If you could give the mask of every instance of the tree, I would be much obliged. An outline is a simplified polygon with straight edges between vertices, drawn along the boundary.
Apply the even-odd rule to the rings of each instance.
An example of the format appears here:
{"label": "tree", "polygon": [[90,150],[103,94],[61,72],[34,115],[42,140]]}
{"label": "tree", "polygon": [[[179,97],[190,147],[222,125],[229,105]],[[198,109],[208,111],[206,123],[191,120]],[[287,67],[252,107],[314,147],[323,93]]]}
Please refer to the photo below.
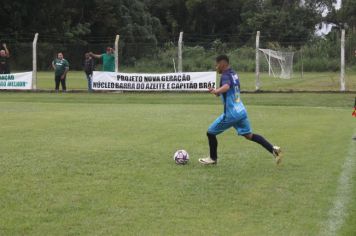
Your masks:
{"label": "tree", "polygon": [[243,23],[241,27],[244,33],[248,33],[260,30],[265,41],[277,42],[284,46],[292,45],[297,46],[302,45],[315,35],[314,34],[316,24],[320,22],[322,18],[321,6],[326,3],[322,1],[305,1],[302,3],[296,0],[268,0],[264,1],[259,0],[255,1],[251,1],[244,3],[242,17]]}
{"label": "tree", "polygon": [[266,41],[275,41],[280,42],[285,45],[298,45],[303,44],[314,36],[315,29],[315,25],[323,21],[322,12],[326,9],[332,9],[332,5],[336,0],[253,0],[249,1],[237,0],[232,1],[224,0],[211,0],[207,1],[199,0],[168,0],[164,1],[154,0],[145,0],[149,10],[155,16],[160,19],[166,34],[172,37],[177,37],[178,33],[182,30],[188,35],[197,35],[201,37],[192,37],[190,40],[194,42],[210,36],[229,42],[238,42],[241,46],[256,36],[255,35],[256,31],[260,30]]}
{"label": "tree", "polygon": [[343,0],[342,2],[342,6],[340,10],[335,12],[334,17],[334,22],[337,26],[338,25],[343,28],[346,26],[346,27],[351,29],[353,33],[356,33],[356,0]]}
{"label": "tree", "polygon": [[[1,35],[2,40],[11,38],[15,43],[19,40],[31,40],[35,32],[39,32],[40,36],[40,43],[55,43],[64,45],[88,45],[91,41],[96,43],[101,39],[107,39],[99,41],[107,43],[112,42],[115,34],[122,34],[121,42],[126,45],[140,42],[144,42],[147,47],[143,48],[138,48],[134,51],[130,51],[131,57],[139,57],[145,54],[150,53],[155,49],[159,37],[161,33],[161,25],[159,19],[151,15],[143,1],[139,0],[73,0],[69,1],[61,0],[54,1],[46,0],[41,1],[31,0],[3,0],[0,10],[0,19]],[[129,53],[127,47],[122,53]]]}

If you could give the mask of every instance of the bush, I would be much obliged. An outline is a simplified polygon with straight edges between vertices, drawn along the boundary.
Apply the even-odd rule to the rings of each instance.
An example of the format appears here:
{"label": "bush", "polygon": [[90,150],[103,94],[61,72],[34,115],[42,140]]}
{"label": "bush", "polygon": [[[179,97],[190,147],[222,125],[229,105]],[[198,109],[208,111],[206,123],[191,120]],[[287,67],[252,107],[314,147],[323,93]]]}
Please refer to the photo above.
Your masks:
{"label": "bush", "polygon": [[[325,58],[305,58],[307,59],[303,59],[303,70],[306,71],[313,71],[317,72],[328,71],[336,71],[340,70],[340,64],[339,60],[335,59]],[[294,70],[301,70],[302,66],[302,62],[300,60],[299,62],[294,64]]]}
{"label": "bush", "polygon": [[[255,72],[255,48],[251,47],[229,48],[228,45],[218,40],[216,40],[211,43],[203,46],[184,46],[183,51],[183,71],[207,71],[214,70],[215,57],[220,54],[226,54],[230,57],[230,61],[233,68],[240,72]],[[338,35],[332,35],[327,38],[317,38],[311,41],[300,49],[292,48],[278,50],[295,51],[293,67],[295,71],[300,71],[303,64],[303,70],[320,72],[325,71],[336,71],[340,70],[340,43],[338,39]],[[153,56],[142,58],[135,61],[135,70],[141,72],[174,72],[173,58],[177,68],[178,64],[177,53],[177,45],[172,43],[167,43]],[[346,62],[351,66],[356,62],[356,58],[354,57],[352,48],[356,48],[351,46],[351,42],[347,44],[346,53],[352,52],[346,55]],[[261,71],[268,71],[268,65],[264,57],[260,57],[260,67]]]}

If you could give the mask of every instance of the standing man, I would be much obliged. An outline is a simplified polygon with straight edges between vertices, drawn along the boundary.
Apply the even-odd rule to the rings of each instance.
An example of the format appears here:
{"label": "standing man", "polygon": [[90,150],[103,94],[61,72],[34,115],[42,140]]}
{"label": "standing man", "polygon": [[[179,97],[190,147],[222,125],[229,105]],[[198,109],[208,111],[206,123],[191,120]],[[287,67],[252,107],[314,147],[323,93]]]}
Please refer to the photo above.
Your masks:
{"label": "standing man", "polygon": [[59,84],[61,83],[63,93],[64,92],[66,92],[66,77],[67,73],[69,70],[69,64],[67,60],[65,59],[64,59],[62,51],[57,54],[57,59],[53,60],[52,65],[52,66],[55,71],[55,91],[58,92],[59,90]]}
{"label": "standing man", "polygon": [[224,107],[224,113],[219,116],[209,127],[207,133],[210,151],[210,157],[199,159],[199,162],[205,165],[217,164],[217,146],[218,144],[216,136],[217,135],[232,127],[234,127],[238,135],[244,136],[245,138],[261,145],[274,156],[277,164],[281,163],[281,151],[280,147],[271,145],[265,138],[260,135],[253,133],[252,132],[246,110],[240,98],[240,85],[239,78],[235,71],[232,70],[229,65],[229,58],[225,55],[221,55],[216,58],[216,68],[218,73],[222,74],[219,89],[208,88],[210,93],[221,97]]}
{"label": "standing man", "polygon": [[110,47],[107,47],[106,49],[106,53],[102,54],[95,54],[91,52],[89,53],[90,55],[91,56],[98,59],[102,59],[103,67],[102,66],[102,71],[114,72],[115,70],[115,60],[114,49]]}
{"label": "standing man", "polygon": [[85,53],[84,69],[88,83],[88,90],[89,92],[92,91],[92,86],[91,81],[92,83],[92,78],[93,72],[95,68],[94,60],[90,55],[89,53]]}
{"label": "standing man", "polygon": [[9,58],[10,56],[9,51],[5,43],[2,44],[3,49],[0,50],[0,74],[10,74]]}

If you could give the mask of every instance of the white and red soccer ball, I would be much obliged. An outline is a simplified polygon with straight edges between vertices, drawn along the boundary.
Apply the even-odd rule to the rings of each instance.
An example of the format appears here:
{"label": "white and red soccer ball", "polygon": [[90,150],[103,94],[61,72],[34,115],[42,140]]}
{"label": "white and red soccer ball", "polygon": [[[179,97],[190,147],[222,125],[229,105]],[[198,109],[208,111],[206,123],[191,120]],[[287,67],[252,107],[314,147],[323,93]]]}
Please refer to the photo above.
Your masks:
{"label": "white and red soccer ball", "polygon": [[180,165],[184,165],[188,163],[189,159],[189,155],[187,151],[183,150],[178,150],[174,153],[173,158],[176,164]]}

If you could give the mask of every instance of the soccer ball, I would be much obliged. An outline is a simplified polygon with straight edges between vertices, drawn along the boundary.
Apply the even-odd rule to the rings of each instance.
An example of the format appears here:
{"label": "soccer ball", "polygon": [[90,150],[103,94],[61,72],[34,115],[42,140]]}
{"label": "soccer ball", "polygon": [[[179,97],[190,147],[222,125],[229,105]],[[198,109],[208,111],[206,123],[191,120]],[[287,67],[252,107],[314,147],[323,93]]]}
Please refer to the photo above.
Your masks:
{"label": "soccer ball", "polygon": [[173,158],[176,164],[180,165],[184,165],[188,163],[189,159],[189,155],[187,151],[183,150],[178,150],[174,153]]}

